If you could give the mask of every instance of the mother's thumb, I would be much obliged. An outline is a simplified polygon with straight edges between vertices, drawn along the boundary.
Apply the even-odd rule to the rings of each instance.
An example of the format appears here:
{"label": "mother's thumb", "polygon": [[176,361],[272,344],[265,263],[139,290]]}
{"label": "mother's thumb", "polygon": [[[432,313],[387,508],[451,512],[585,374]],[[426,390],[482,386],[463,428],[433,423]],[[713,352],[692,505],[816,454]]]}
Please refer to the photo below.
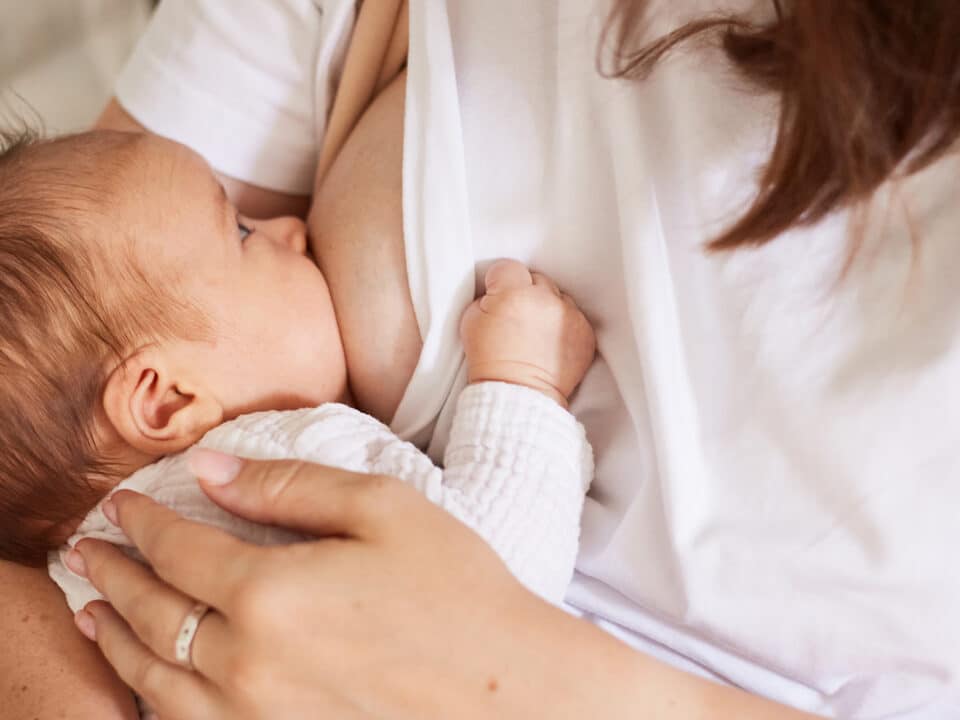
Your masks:
{"label": "mother's thumb", "polygon": [[363,500],[374,477],[314,464],[291,460],[259,461],[242,459],[207,449],[195,448],[188,455],[188,467],[201,481],[201,487],[211,500],[230,512],[250,520],[318,536],[335,535],[356,537],[365,534],[371,525],[366,508],[371,503]]}

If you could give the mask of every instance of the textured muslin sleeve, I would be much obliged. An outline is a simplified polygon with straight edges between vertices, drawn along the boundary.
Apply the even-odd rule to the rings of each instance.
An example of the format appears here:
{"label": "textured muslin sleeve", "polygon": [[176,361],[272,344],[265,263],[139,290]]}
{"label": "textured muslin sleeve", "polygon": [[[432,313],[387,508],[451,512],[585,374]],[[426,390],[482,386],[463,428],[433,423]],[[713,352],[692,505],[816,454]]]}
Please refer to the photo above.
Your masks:
{"label": "textured muslin sleeve", "polygon": [[203,0],[163,0],[114,87],[116,97],[125,110],[150,131],[185,144],[203,155],[217,171],[237,179],[276,191],[303,194],[311,193],[316,159],[355,17],[353,0],[232,0],[228,3]]}
{"label": "textured muslin sleeve", "polygon": [[444,469],[434,467],[427,456],[405,442],[386,447],[377,459],[374,471],[399,477],[408,482],[479,534],[501,557],[515,576],[529,589],[551,602],[561,603],[573,574],[578,548],[582,506],[593,475],[593,455],[583,427],[568,411],[537,391],[510,384],[490,382],[468,386],[459,397],[449,441],[444,455]]}
{"label": "textured muslin sleeve", "polygon": [[593,472],[593,455],[583,427],[570,413],[539,392],[522,387],[500,383],[483,383],[467,387],[460,396],[444,460],[444,489],[441,505],[483,536],[525,585],[553,603],[561,602],[572,577],[578,549],[581,513]]}

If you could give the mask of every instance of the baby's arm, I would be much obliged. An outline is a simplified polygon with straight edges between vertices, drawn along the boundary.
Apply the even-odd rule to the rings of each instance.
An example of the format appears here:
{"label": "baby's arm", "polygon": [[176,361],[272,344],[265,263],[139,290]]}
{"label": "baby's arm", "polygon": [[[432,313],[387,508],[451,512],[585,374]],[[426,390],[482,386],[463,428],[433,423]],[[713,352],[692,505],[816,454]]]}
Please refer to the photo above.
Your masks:
{"label": "baby's arm", "polygon": [[518,262],[502,261],[492,266],[485,277],[486,293],[469,308],[463,317],[462,328],[470,385],[460,397],[445,457],[445,468],[437,502],[484,537],[525,585],[550,601],[561,602],[573,573],[578,546],[581,510],[593,471],[592,453],[581,424],[565,409],[567,401],[595,357],[594,331],[578,308],[546,277],[531,273]]}
{"label": "baby's arm", "polygon": [[562,601],[573,574],[578,547],[582,507],[593,473],[592,452],[582,427],[570,413],[544,394],[519,385],[485,382],[468,387],[460,397],[444,459],[443,479],[436,502],[477,532],[499,554],[514,575],[533,592],[554,603]]}

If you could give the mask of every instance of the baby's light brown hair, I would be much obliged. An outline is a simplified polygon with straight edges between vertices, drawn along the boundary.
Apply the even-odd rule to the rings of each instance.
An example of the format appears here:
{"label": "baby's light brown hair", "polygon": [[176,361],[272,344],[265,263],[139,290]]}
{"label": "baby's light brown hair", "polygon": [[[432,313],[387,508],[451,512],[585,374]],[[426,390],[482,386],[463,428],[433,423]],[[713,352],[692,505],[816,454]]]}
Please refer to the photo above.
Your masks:
{"label": "baby's light brown hair", "polygon": [[132,231],[117,222],[119,206],[135,191],[136,150],[143,136],[114,132],[92,132],[41,141],[34,132],[0,134],[0,559],[36,566],[44,564],[47,552],[63,542],[76,521],[82,518],[118,479],[116,468],[98,447],[95,429],[106,379],[129,351],[147,339],[175,333],[168,293],[150,280],[134,256]]}

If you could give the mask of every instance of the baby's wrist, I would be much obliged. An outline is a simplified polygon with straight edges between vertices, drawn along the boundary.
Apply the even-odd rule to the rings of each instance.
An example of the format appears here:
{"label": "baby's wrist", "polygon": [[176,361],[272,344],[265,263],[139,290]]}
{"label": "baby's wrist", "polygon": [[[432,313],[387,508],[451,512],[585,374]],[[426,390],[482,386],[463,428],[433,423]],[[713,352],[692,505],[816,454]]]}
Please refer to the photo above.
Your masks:
{"label": "baby's wrist", "polygon": [[523,382],[518,382],[513,380],[494,378],[478,378],[469,380],[470,385],[485,382],[500,382],[525,387],[539,392],[554,401],[564,409],[568,409],[568,404],[567,400],[563,395],[553,388],[542,387],[538,385],[534,385]]}
{"label": "baby's wrist", "polygon": [[487,363],[476,366],[468,366],[468,384],[474,384],[484,382],[498,382],[522,386],[537,391],[553,400],[564,409],[568,409],[568,403],[566,395],[559,391],[538,368],[515,363],[498,364]]}

